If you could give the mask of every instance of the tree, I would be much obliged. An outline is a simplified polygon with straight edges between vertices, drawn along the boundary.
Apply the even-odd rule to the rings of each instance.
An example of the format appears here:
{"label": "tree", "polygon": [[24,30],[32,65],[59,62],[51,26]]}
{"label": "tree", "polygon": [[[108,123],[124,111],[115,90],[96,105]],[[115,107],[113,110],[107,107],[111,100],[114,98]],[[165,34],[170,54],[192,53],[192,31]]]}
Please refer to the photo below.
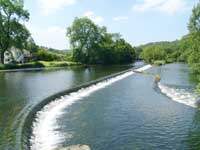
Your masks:
{"label": "tree", "polygon": [[114,43],[115,38],[113,38],[113,34],[105,33],[104,36],[103,35],[98,45],[99,47],[99,58],[100,58],[99,62],[102,64],[112,64],[117,62],[117,61],[114,55],[115,46]]}
{"label": "tree", "polygon": [[145,47],[142,53],[141,54],[141,58],[142,58],[148,63],[153,63],[154,61],[161,60],[165,60],[167,55],[165,47],[161,47],[158,45],[154,45],[156,44]]}
{"label": "tree", "polygon": [[118,40],[117,40],[114,45],[115,49],[115,53],[117,56],[117,63],[124,64],[130,63],[134,61],[136,57],[135,50],[132,46],[123,39],[122,38]]}
{"label": "tree", "polygon": [[26,50],[30,51],[32,53],[37,53],[39,49],[39,48],[38,44],[37,46],[33,38],[31,37],[30,36],[27,40],[25,48],[26,48]]}
{"label": "tree", "polygon": [[128,43],[123,39],[121,37],[119,34],[112,34],[106,33],[104,35],[99,43],[99,47],[100,57],[101,63],[106,64],[126,64],[134,62],[134,61],[136,57],[135,49]]}
{"label": "tree", "polygon": [[59,54],[58,54],[51,52],[48,51],[43,49],[39,49],[36,55],[37,61],[58,61],[63,58],[60,57],[63,55]]}
{"label": "tree", "polygon": [[0,47],[1,63],[4,63],[4,52],[8,50],[13,46],[17,48],[21,48],[25,47],[26,41],[30,35],[28,31],[25,26],[25,25],[22,24],[22,21],[28,21],[29,17],[29,15],[28,11],[23,9],[24,1],[22,0],[0,0],[0,43]]}
{"label": "tree", "polygon": [[188,28],[191,34],[192,33],[199,32],[200,30],[200,1],[195,8],[194,6],[194,8],[192,12],[192,16],[190,17],[190,21],[188,27]]}
{"label": "tree", "polygon": [[97,61],[97,52],[98,48],[97,47],[99,42],[101,38],[101,33],[106,29],[104,28],[100,28],[91,21],[90,19],[86,18],[76,18],[71,26],[67,28],[67,36],[69,37],[71,46],[72,46],[73,52],[73,56],[76,61],[79,61],[83,63],[93,63]]}
{"label": "tree", "polygon": [[190,34],[191,39],[190,44],[191,42],[191,49],[193,49],[195,51],[200,51],[200,44],[199,46],[200,40],[200,2],[199,2],[196,7],[194,7],[192,15],[191,15],[189,24],[188,28],[190,32],[189,34]]}
{"label": "tree", "polygon": [[123,39],[122,39],[120,34],[116,33],[107,33],[107,31],[106,27],[100,27],[93,23],[90,19],[86,18],[76,18],[73,23],[72,26],[67,29],[67,36],[69,36],[70,41],[73,51],[73,56],[76,61],[87,64],[119,64],[132,63],[135,59],[135,49],[128,43]]}
{"label": "tree", "polygon": [[192,15],[191,15],[189,24],[188,28],[190,32],[189,35],[190,37],[188,41],[189,41],[190,48],[191,54],[189,55],[188,62],[193,69],[193,70],[198,71],[200,68],[200,58],[199,60],[200,54],[200,43],[199,45],[200,41],[200,2],[199,2],[196,7],[194,7]]}

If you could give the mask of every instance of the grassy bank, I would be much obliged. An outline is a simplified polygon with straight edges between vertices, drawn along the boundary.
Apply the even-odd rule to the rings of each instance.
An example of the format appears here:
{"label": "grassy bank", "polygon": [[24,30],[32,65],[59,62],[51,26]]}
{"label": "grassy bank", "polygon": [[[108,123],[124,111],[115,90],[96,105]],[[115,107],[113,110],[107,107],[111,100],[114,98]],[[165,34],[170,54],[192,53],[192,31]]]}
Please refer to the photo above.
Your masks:
{"label": "grassy bank", "polygon": [[38,62],[33,62],[22,64],[0,64],[0,70],[5,70],[20,69],[36,68],[43,68],[58,67],[65,67],[70,66],[81,65],[80,63],[67,61],[49,61],[51,62],[45,61],[36,61]]}
{"label": "grassy bank", "polygon": [[153,61],[153,63],[151,64],[158,66],[165,65],[166,63],[166,61],[164,60],[156,60],[158,61]]}

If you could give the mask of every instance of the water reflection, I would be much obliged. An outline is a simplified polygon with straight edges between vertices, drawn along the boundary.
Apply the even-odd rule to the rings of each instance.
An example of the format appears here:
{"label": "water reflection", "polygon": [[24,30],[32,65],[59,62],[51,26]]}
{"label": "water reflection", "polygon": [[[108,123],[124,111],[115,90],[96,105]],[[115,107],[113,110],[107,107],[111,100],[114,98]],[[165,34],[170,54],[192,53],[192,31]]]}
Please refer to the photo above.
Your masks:
{"label": "water reflection", "polygon": [[198,110],[197,110],[194,116],[194,117],[191,128],[190,129],[188,138],[187,142],[188,140],[189,148],[192,150],[199,150],[200,148],[200,111]]}
{"label": "water reflection", "polygon": [[[75,145],[80,143],[88,145],[95,150],[111,150],[152,149],[159,149],[163,150],[174,149],[182,149],[186,150],[192,148],[200,142],[195,139],[190,143],[188,139],[189,130],[193,129],[193,119],[196,109],[173,101],[168,97],[156,91],[151,87],[154,85],[153,80],[153,76],[150,75],[134,74],[107,87],[97,91],[94,93],[77,101],[68,107],[62,108],[61,115],[55,119],[57,124],[55,131],[59,131],[64,138],[55,143],[57,147],[63,147],[71,145]],[[163,79],[163,83],[169,83],[173,85],[184,87],[191,87],[192,85],[187,81],[188,75],[183,68],[187,66],[176,64],[170,64],[162,68],[156,67],[149,70],[150,73],[160,73]],[[66,103],[71,101],[61,101],[60,105],[54,105],[56,106],[63,106],[62,102]],[[53,110],[53,106],[47,113],[46,117],[51,117],[48,113]],[[45,123],[41,119],[41,124]],[[37,134],[40,132],[34,132]]]}
{"label": "water reflection", "polygon": [[[23,116],[26,114],[26,109],[37,103],[47,97],[56,93],[67,89],[82,83],[113,73],[129,68],[131,66],[124,66],[118,67],[120,66],[112,67],[95,67],[87,69],[80,67],[75,67],[62,69],[33,71],[18,72],[0,73],[0,149],[4,150],[9,149],[15,144],[16,132],[20,126],[19,123],[23,120]],[[19,137],[16,138],[19,139]]]}

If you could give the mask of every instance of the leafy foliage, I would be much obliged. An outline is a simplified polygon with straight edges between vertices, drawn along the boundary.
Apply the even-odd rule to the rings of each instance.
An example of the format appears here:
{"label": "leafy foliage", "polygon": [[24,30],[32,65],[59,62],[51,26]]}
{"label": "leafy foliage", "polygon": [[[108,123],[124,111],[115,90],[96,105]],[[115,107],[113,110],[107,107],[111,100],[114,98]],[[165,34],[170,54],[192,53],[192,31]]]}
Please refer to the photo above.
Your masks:
{"label": "leafy foliage", "polygon": [[179,54],[178,49],[178,41],[174,41],[172,42],[164,42],[148,43],[150,44],[140,46],[141,49],[143,50],[141,54],[140,53],[140,58],[144,59],[147,63],[154,63],[154,61],[158,61],[162,60],[167,62],[171,62],[179,60],[178,59]]}
{"label": "leafy foliage", "polygon": [[67,59],[66,55],[53,53],[51,52],[46,51],[48,50],[41,49],[37,52],[36,56],[36,60],[39,61],[62,61],[67,60]]}
{"label": "leafy foliage", "polygon": [[135,52],[134,48],[123,39],[121,37],[119,34],[113,34],[107,33],[107,31],[106,27],[100,27],[93,23],[90,19],[86,18],[76,18],[73,23],[68,29],[67,27],[67,36],[69,37],[71,46],[73,50],[73,57],[75,61],[78,61],[85,64],[115,64],[130,63],[134,61],[135,59]]}
{"label": "leafy foliage", "polygon": [[29,20],[29,14],[27,10],[24,10],[23,6],[24,2],[23,0],[0,0],[0,44],[1,61],[3,64],[4,56],[4,52],[13,46],[17,48],[24,48],[27,40],[30,35],[28,30],[26,28],[22,23],[22,21],[26,21]]}
{"label": "leafy foliage", "polygon": [[51,62],[47,61],[49,62],[45,61],[38,61],[34,62],[31,62],[23,64],[0,64],[0,70],[16,69],[25,69],[29,68],[27,69],[34,68],[43,68],[58,67],[62,67],[73,66],[80,65],[79,63],[68,61],[49,61]]}
{"label": "leafy foliage", "polygon": [[95,25],[90,19],[86,18],[76,18],[73,23],[72,26],[67,29],[67,35],[69,36],[71,45],[73,50],[73,56],[75,60],[85,63],[92,63],[97,61],[97,54],[98,44],[101,38],[101,35],[102,29]]}
{"label": "leafy foliage", "polygon": [[[159,60],[163,60],[167,62],[172,62],[177,61],[186,62],[190,65],[193,70],[197,75],[195,75],[199,77],[200,73],[200,1],[194,9],[193,8],[192,14],[190,18],[188,26],[189,34],[185,36],[183,36],[181,40],[172,42],[162,42],[152,43],[145,45],[139,47],[143,50],[141,54],[141,58],[143,58],[146,62],[151,63],[158,62]],[[198,91],[200,91],[200,78],[197,78],[197,79],[199,83],[197,87]]]}

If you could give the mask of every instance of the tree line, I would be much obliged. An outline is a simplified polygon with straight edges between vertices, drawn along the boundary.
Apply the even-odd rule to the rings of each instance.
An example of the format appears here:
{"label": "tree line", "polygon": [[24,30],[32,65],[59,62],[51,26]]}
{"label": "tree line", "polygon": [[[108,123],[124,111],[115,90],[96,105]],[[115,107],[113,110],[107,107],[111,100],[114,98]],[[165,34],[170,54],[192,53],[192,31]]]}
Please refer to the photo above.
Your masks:
{"label": "tree line", "polygon": [[4,52],[9,50],[13,46],[20,49],[26,49],[30,51],[33,55],[33,61],[42,60],[52,61],[55,60],[71,60],[79,62],[85,64],[125,64],[134,62],[137,59],[142,59],[149,63],[154,63],[157,61],[161,61],[165,63],[176,62],[185,62],[189,64],[195,72],[200,72],[200,43],[200,3],[193,9],[188,26],[189,33],[180,39],[172,42],[166,42],[168,41],[151,43],[137,47],[134,47],[123,39],[120,34],[116,33],[108,33],[106,27],[101,27],[97,25],[91,20],[87,18],[75,18],[75,19],[71,26],[67,28],[67,32],[66,34],[69,38],[71,47],[71,51],[66,54],[55,54],[59,51],[53,50],[45,50],[45,48],[36,45],[30,33],[23,24],[29,20],[30,15],[28,11],[24,9],[24,0],[0,0],[0,53],[1,63],[3,63],[4,57]]}
{"label": "tree line", "polygon": [[151,43],[137,47],[140,49],[140,58],[145,60],[147,63],[156,64],[156,62],[160,61],[164,61],[165,63],[178,62],[184,62],[188,64],[192,69],[196,75],[196,80],[199,82],[198,87],[199,93],[200,91],[200,2],[193,8],[192,13],[188,25],[188,29],[189,33],[181,38],[182,39],[171,42],[161,42]]}
{"label": "tree line", "polygon": [[189,33],[181,38],[182,39],[170,42],[167,41],[151,43],[144,45],[139,46],[138,48],[141,49],[139,54],[141,59],[143,59],[148,63],[153,63],[160,60],[167,62],[165,63],[176,62],[185,62],[189,64],[195,72],[199,72],[200,74],[200,1],[193,9],[188,25],[188,29]]}
{"label": "tree line", "polygon": [[[100,27],[98,26],[88,18],[76,18],[71,26],[67,30],[67,35],[70,39],[71,49],[71,53],[61,54],[58,51],[50,49],[49,48],[50,52],[45,50],[43,47],[36,45],[30,33],[24,24],[26,22],[29,20],[30,15],[28,11],[24,9],[24,0],[0,0],[0,57],[1,63],[4,63],[4,55],[5,51],[9,51],[10,48],[13,47],[20,49],[26,49],[30,51],[33,55],[32,61],[43,60],[51,61],[56,60],[64,59],[71,60],[85,64],[124,64],[134,62],[136,56],[135,49],[128,43],[117,34],[108,33],[106,27]],[[61,55],[67,56],[65,57]]]}
{"label": "tree line", "polygon": [[88,18],[76,18],[71,26],[67,28],[67,36],[69,37],[72,50],[73,50],[73,59],[76,61],[86,64],[125,64],[134,62],[134,61],[136,57],[135,48],[133,47],[122,38],[120,34],[116,33],[108,33],[106,27],[100,27],[93,22]]}

